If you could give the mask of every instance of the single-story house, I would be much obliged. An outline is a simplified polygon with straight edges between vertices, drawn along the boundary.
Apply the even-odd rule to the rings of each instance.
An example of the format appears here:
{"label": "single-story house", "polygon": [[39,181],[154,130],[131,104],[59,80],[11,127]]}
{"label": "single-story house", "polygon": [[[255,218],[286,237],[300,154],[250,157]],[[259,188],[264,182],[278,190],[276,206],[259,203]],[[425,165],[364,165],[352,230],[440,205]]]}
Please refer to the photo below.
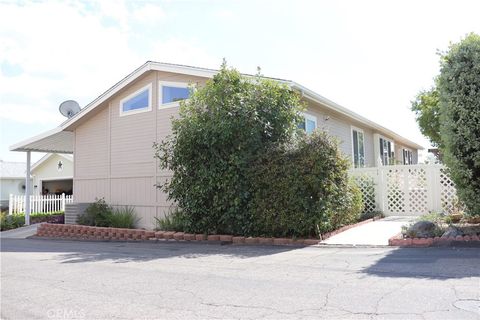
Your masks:
{"label": "single-story house", "polygon": [[[154,185],[168,178],[171,173],[159,169],[159,165],[153,157],[152,143],[163,139],[171,132],[171,118],[178,115],[179,100],[189,98],[188,84],[201,86],[216,74],[217,70],[148,61],[137,69],[106,91],[76,114],[54,129],[11,146],[10,150],[27,152],[27,161],[31,152],[49,152],[73,154],[75,158],[73,170],[73,190],[76,203],[92,202],[97,198],[104,197],[107,202],[116,205],[134,205],[138,215],[142,218],[140,222],[143,227],[152,228],[155,216],[162,216],[171,210],[171,204],[164,193],[158,190]],[[346,108],[339,105],[293,81],[275,79],[298,91],[308,106],[303,127],[308,132],[320,128],[339,138],[342,151],[352,159],[352,167],[368,167],[393,164],[416,164],[419,150],[423,147],[380,125]]]}
{"label": "single-story house", "polygon": [[32,165],[31,172],[33,180],[33,195],[60,195],[64,193],[66,195],[73,195],[73,156],[70,154],[66,154],[48,153],[35,163]]}
{"label": "single-story house", "polygon": [[26,162],[11,162],[0,160],[0,209],[4,210],[8,207],[10,194],[20,195],[25,193],[26,179]]}
{"label": "single-story house", "polygon": [[[31,194],[36,195],[61,195],[63,192],[66,195],[73,195],[73,156],[70,154],[64,154],[48,153],[31,166],[30,182],[33,186]],[[0,190],[1,200],[0,204],[3,209],[8,208],[10,194],[18,196],[25,194],[26,184],[26,162],[9,162],[0,160]]]}

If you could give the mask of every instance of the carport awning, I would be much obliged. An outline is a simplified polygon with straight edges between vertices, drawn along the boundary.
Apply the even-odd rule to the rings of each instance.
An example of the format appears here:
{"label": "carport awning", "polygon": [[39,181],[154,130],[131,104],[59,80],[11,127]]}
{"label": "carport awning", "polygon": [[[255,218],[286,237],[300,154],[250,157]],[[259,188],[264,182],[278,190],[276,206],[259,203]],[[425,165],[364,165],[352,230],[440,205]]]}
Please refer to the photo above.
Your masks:
{"label": "carport awning", "polygon": [[22,151],[24,152],[29,151],[51,153],[62,153],[73,154],[73,146],[74,136],[73,132],[66,131],[62,131],[62,128],[58,127],[18,143],[10,146],[10,151]]}

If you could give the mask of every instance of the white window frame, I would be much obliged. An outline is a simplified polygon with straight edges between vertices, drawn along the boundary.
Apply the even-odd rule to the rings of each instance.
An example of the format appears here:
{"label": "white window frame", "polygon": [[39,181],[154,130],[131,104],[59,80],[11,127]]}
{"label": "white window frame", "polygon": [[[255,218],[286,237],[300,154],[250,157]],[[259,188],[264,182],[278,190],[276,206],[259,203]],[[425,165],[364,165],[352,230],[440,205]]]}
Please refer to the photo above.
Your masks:
{"label": "white window frame", "polygon": [[303,112],[302,115],[304,119],[305,125],[305,133],[310,134],[308,133],[307,132],[307,120],[310,120],[314,122],[315,124],[315,128],[314,130],[318,129],[318,126],[317,117],[308,113]]}
{"label": "white window frame", "polygon": [[352,152],[352,162],[355,169],[355,161],[354,146],[353,131],[356,131],[362,133],[363,139],[363,147],[364,161],[363,166],[359,167],[361,166],[357,167],[360,168],[366,167],[366,163],[365,158],[366,158],[365,153],[365,134],[363,129],[353,126],[351,126],[351,136],[352,144],[351,142]]}
{"label": "white window frame", "polygon": [[412,163],[408,163],[408,165],[412,165],[413,163],[413,150],[409,148],[405,147],[402,147],[402,161],[404,165],[406,165],[405,160],[404,150],[405,151],[406,151],[410,152],[411,156]]}
{"label": "white window frame", "polygon": [[164,109],[169,108],[178,107],[180,103],[180,101],[176,101],[168,103],[162,104],[163,95],[162,92],[163,86],[173,87],[180,88],[185,88],[189,89],[189,84],[185,82],[181,82],[163,81],[159,81],[158,84],[158,103],[159,109]]}
{"label": "white window frame", "polygon": [[[152,109],[152,83],[150,83],[145,86],[137,90],[126,97],[120,100],[119,107],[120,113],[120,117],[129,115],[142,113],[151,111]],[[123,109],[123,104],[127,101],[133,98],[145,90],[148,90],[148,106],[144,108],[125,111]]]}
{"label": "white window frame", "polygon": [[[380,135],[379,134],[377,143],[379,144],[379,151],[381,148],[379,139],[381,138],[391,143],[391,150],[393,153],[393,158],[392,156],[391,159],[389,155],[389,162],[391,162],[391,160],[392,158],[395,165],[395,144],[393,140],[385,137],[386,136]],[[381,164],[384,166],[392,165],[389,163],[385,164],[383,164],[383,154],[381,157]]]}

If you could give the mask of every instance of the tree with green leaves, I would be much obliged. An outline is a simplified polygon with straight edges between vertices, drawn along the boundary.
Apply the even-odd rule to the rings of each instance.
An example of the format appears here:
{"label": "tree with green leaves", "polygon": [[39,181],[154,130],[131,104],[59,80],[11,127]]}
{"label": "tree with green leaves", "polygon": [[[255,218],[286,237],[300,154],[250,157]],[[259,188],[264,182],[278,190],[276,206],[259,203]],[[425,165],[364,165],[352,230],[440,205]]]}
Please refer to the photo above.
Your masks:
{"label": "tree with green leaves", "polygon": [[472,33],[460,42],[450,46],[448,51],[441,55],[441,70],[438,82],[441,145],[445,163],[449,167],[451,176],[456,186],[458,195],[470,215],[480,215],[480,76],[480,36]]}
{"label": "tree with green leaves", "polygon": [[223,64],[220,71],[202,87],[192,91],[191,98],[180,103],[180,117],[172,121],[172,135],[154,146],[161,168],[174,172],[172,178],[159,186],[177,206],[177,210],[163,220],[159,218],[159,227],[188,232],[218,234],[307,237],[314,236],[357,220],[363,207],[361,192],[349,183],[348,173],[351,163],[341,152],[336,141],[324,133],[316,132],[308,136],[297,128],[301,121],[300,113],[303,109],[299,94],[284,84],[258,76],[250,77],[244,76]]}
{"label": "tree with green leaves", "polygon": [[321,131],[317,130],[308,135],[300,132],[290,143],[271,148],[259,156],[252,166],[252,176],[254,180],[254,197],[250,207],[255,223],[252,233],[257,236],[278,237],[287,237],[294,236],[311,237],[331,231],[345,225],[357,222],[363,209],[362,193],[353,182],[349,180],[348,171],[351,167],[351,159],[347,158],[340,150],[338,140]]}
{"label": "tree with green leaves", "polygon": [[156,145],[156,156],[160,161],[161,168],[171,170],[174,177],[159,187],[167,192],[169,199],[174,201],[184,213],[186,228],[189,232],[210,233],[248,234],[253,226],[248,208],[252,195],[252,182],[249,172],[252,163],[256,157],[272,145],[285,142],[291,137],[299,120],[299,113],[302,109],[299,95],[289,87],[276,81],[266,79],[258,75],[254,77],[244,77],[236,70],[227,68],[225,62],[219,72],[201,88],[193,90],[191,97],[180,104],[180,117],[172,121],[172,134],[167,139]]}
{"label": "tree with green leaves", "polygon": [[421,133],[429,139],[434,146],[441,146],[440,127],[440,116],[439,93],[435,85],[429,90],[424,90],[418,93],[414,100],[411,103],[411,110],[415,112],[417,122],[420,128]]}

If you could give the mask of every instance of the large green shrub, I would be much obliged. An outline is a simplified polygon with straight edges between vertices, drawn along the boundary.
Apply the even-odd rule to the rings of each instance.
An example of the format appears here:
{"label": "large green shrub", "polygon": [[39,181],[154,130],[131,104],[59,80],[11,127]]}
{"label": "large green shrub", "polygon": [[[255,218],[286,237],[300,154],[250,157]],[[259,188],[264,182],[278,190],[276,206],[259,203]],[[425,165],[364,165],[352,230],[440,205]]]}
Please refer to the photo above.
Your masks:
{"label": "large green shrub", "polygon": [[172,122],[172,135],[161,143],[155,145],[156,156],[160,161],[160,167],[173,171],[173,177],[164,184],[158,187],[167,192],[170,200],[174,200],[187,216],[189,232],[213,233],[248,234],[252,226],[252,221],[248,208],[252,195],[252,182],[249,177],[249,170],[256,157],[272,145],[287,141],[294,131],[300,105],[299,95],[285,85],[259,77],[245,77],[236,71],[226,68],[225,63],[218,74],[203,87],[192,92],[191,98],[180,103],[180,117]]}
{"label": "large green shrub", "polygon": [[96,201],[90,204],[85,210],[85,212],[77,217],[77,223],[81,225],[95,226],[102,227],[109,227],[109,218],[113,211],[112,207],[105,202],[104,198],[96,199]]}
{"label": "large green shrub", "polygon": [[104,198],[99,198],[85,209],[85,212],[77,217],[77,224],[84,225],[102,227],[131,228],[135,228],[140,219],[137,216],[134,207],[128,206],[114,208],[105,202]]}
{"label": "large green shrub", "polygon": [[289,144],[270,149],[257,159],[251,168],[254,184],[254,198],[251,204],[254,224],[253,233],[257,235],[272,236],[315,236],[321,233],[332,230],[340,226],[357,221],[362,210],[363,206],[360,190],[353,184],[349,183],[347,171],[352,164],[340,153],[337,143],[325,133],[316,132],[308,136],[301,134],[296,140]]}
{"label": "large green shrub", "polygon": [[440,96],[440,133],[443,146],[444,160],[450,171],[450,175],[456,186],[459,198],[464,204],[469,214],[474,215],[480,215],[480,88],[480,35],[470,34],[460,43],[451,45],[449,51],[442,56],[441,71],[438,81]]}
{"label": "large green shrub", "polygon": [[15,214],[9,215],[8,212],[1,212],[0,215],[0,231],[3,231],[18,228],[24,226],[25,220],[25,215],[23,214]]}

